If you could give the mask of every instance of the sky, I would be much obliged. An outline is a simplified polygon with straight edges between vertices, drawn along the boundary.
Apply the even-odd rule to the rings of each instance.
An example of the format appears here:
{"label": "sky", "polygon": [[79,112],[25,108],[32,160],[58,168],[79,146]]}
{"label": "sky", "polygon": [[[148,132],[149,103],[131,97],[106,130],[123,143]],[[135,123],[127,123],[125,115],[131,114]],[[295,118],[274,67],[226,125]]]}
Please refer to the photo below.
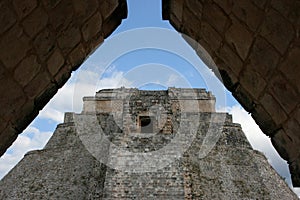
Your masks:
{"label": "sky", "polygon": [[[136,87],[140,89],[166,89],[169,87],[188,87],[205,88],[210,91],[215,95],[217,100],[216,109],[221,112],[229,112],[233,117],[233,121],[240,124],[246,136],[254,149],[261,151],[265,154],[269,162],[273,167],[286,181],[291,188],[291,180],[286,161],[282,160],[273,147],[268,137],[263,134],[252,118],[239,104],[223,86],[221,82],[205,65],[195,53],[193,49],[186,43],[179,33],[175,31],[168,21],[163,21],[161,15],[161,4],[160,0],[128,0],[128,18],[123,20],[121,25],[104,42],[82,65],[76,72],[73,72],[70,79],[58,92],[39,114],[37,118],[29,125],[0,159],[0,179],[21,160],[26,152],[37,149],[42,149],[52,134],[58,124],[63,122],[64,112],[82,112],[82,96],[94,96],[95,92],[104,88],[115,88],[123,86],[128,87]],[[295,188],[294,191],[300,194],[300,190]]]}

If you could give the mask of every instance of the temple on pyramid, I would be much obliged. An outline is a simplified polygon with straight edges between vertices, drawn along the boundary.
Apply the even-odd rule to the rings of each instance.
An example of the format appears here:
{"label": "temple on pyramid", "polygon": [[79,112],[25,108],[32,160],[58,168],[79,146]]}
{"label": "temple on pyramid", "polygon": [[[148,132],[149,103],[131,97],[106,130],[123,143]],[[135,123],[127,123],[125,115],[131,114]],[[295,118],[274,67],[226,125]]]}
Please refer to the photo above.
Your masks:
{"label": "temple on pyramid", "polygon": [[285,182],[270,165],[263,154],[252,149],[239,124],[233,124],[231,114],[215,112],[215,97],[204,89],[178,88],[171,87],[166,90],[141,90],[121,87],[116,89],[105,89],[98,91],[94,97],[83,97],[83,108],[81,113],[65,113],[64,122],[58,125],[52,137],[43,149],[28,152],[20,162],[0,181],[0,199],[152,199],[285,199],[298,199]]}

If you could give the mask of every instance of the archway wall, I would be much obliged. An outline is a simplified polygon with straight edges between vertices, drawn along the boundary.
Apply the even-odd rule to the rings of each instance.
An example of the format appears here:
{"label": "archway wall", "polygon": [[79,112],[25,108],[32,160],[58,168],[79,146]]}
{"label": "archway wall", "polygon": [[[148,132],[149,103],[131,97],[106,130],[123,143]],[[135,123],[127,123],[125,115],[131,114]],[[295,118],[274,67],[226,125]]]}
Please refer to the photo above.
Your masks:
{"label": "archway wall", "polygon": [[[296,0],[206,0],[178,0],[174,1],[163,0],[163,18],[169,20],[176,30],[187,35],[197,41],[201,46],[192,42],[183,36],[190,44],[209,67],[220,72],[224,85],[252,116],[264,133],[270,137],[274,146],[283,159],[288,160],[294,186],[300,186],[300,107],[300,84],[298,80],[300,73],[299,59],[300,55],[300,41],[299,37],[300,17],[300,2]],[[203,48],[208,52],[214,62],[211,62],[205,54]]]}
{"label": "archway wall", "polygon": [[0,154],[1,156],[16,138],[18,134],[22,132],[37,115],[44,106],[64,83],[68,80],[72,71],[78,68],[81,64],[96,47],[100,45],[103,40],[115,30],[123,18],[127,17],[127,9],[126,0],[54,0],[50,1],[44,0],[3,0],[0,4],[0,91],[0,103],[1,107],[0,114]]}

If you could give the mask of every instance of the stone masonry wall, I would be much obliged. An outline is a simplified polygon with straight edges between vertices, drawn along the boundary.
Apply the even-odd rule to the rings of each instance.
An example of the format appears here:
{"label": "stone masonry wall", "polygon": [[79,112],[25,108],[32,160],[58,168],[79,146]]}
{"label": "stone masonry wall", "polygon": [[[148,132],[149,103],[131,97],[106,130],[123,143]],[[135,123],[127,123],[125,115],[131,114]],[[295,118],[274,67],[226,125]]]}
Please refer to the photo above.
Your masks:
{"label": "stone masonry wall", "polygon": [[0,75],[0,91],[1,95],[0,100],[1,109],[0,124],[0,154],[1,156],[16,138],[37,115],[44,106],[64,83],[68,80],[72,71],[78,68],[81,64],[96,47],[100,45],[103,41],[121,22],[121,20],[127,16],[127,6],[125,0],[56,0],[52,1],[42,0],[5,0],[0,3]]}
{"label": "stone masonry wall", "polygon": [[274,146],[283,159],[288,160],[294,186],[300,186],[300,112],[300,86],[299,82],[300,70],[299,62],[300,52],[299,44],[300,2],[296,0],[209,0],[181,0],[175,1],[163,0],[163,18],[168,19],[177,31],[185,34],[195,40],[197,44],[184,36],[185,38],[209,67],[220,72],[218,76],[241,104],[252,116],[264,133],[270,137]]}

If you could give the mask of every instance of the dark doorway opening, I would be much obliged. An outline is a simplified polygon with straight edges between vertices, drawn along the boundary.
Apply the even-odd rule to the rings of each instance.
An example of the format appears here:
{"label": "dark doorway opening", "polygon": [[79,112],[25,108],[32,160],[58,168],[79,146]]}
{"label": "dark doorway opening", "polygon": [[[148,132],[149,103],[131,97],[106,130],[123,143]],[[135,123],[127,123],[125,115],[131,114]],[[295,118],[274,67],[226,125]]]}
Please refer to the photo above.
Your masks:
{"label": "dark doorway opening", "polygon": [[153,133],[153,126],[154,118],[149,116],[140,116],[139,118],[141,130],[141,133]]}

